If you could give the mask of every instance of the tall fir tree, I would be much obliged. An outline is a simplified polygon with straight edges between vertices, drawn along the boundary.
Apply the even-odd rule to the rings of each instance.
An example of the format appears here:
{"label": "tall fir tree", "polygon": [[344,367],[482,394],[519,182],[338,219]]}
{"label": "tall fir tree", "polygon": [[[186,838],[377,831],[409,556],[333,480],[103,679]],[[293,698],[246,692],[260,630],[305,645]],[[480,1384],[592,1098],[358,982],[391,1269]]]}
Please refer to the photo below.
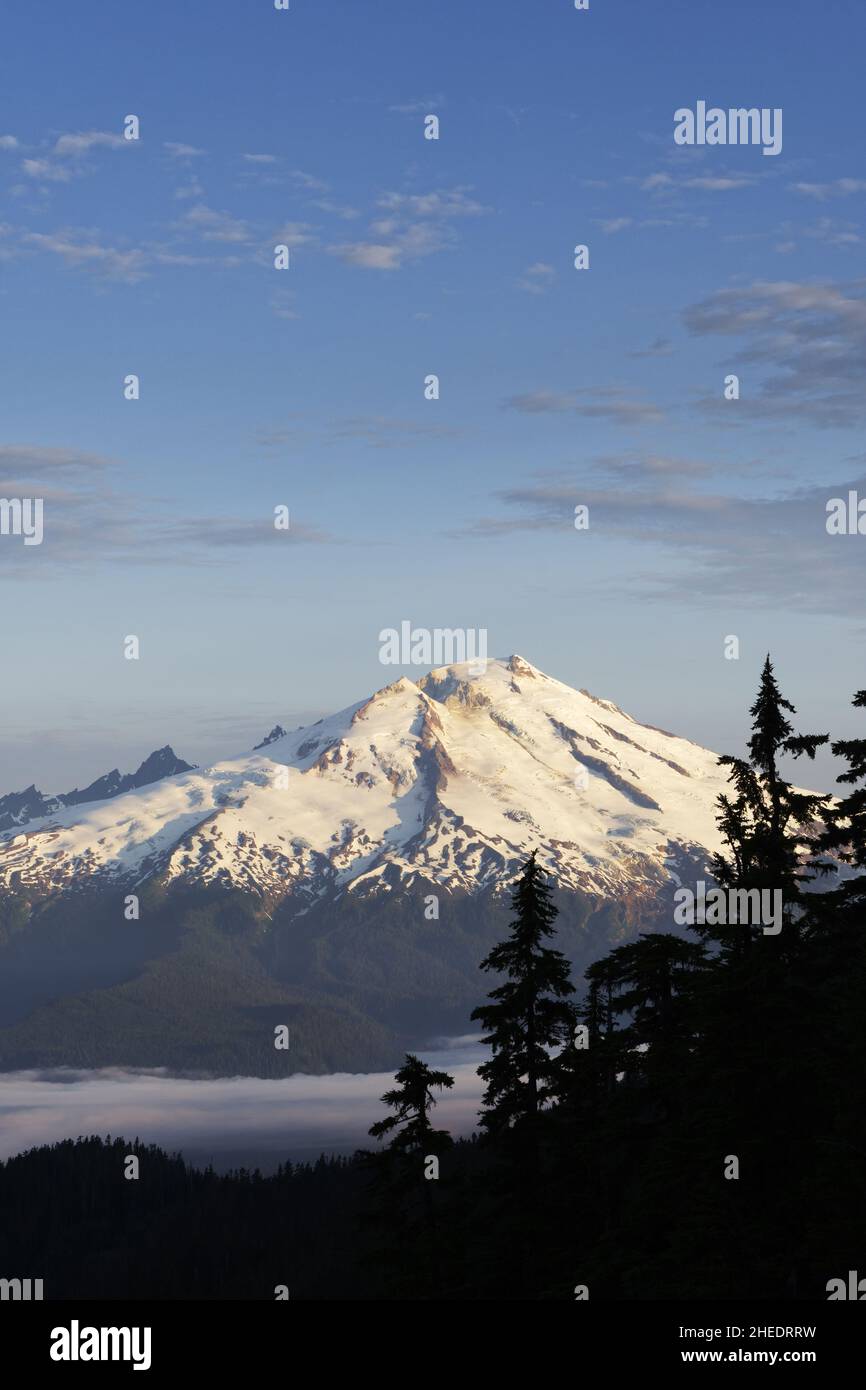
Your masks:
{"label": "tall fir tree", "polygon": [[569,977],[569,964],[563,954],[543,943],[554,935],[553,925],[558,913],[534,850],[515,884],[511,903],[515,914],[509,938],[495,946],[481,963],[481,969],[505,975],[504,981],[488,993],[490,1003],[475,1008],[471,1018],[479,1020],[486,1031],[485,1042],[492,1050],[492,1057],[478,1069],[486,1085],[481,1123],[488,1134],[532,1123],[557,1092],[557,1065],[549,1050],[562,1044],[573,1027],[573,1011],[565,999],[575,991]]}
{"label": "tall fir tree", "polygon": [[[827,806],[828,797],[798,791],[782,775],[778,764],[783,756],[814,758],[817,748],[827,743],[829,735],[796,735],[786,715],[796,713],[794,706],[781,695],[768,654],[764,665],[757,697],[751,708],[752,724],[748,760],[725,755],[719,761],[730,768],[729,776],[735,795],[720,795],[718,823],[728,851],[715,854],[712,865],[715,878],[723,888],[781,892],[785,930],[789,936],[803,910],[805,885],[816,877],[816,864],[809,856],[813,846],[810,830]],[[695,923],[695,931],[718,942],[723,954],[741,955],[762,932],[762,927],[753,923],[724,924],[719,927]]]}
{"label": "tall fir tree", "polygon": [[[714,875],[721,888],[738,892],[740,914],[749,895],[748,920],[694,923],[692,930],[719,947],[709,969],[697,977],[695,995],[696,1031],[690,1085],[696,1168],[706,1173],[716,1151],[748,1155],[749,1181],[734,1185],[720,1205],[702,1180],[702,1201],[711,1203],[720,1234],[727,1227],[733,1241],[726,1259],[737,1261],[735,1234],[759,1223],[780,1252],[779,1262],[790,1272],[798,1257],[788,1233],[798,1192],[796,1174],[813,1159],[804,1157],[809,1132],[802,1121],[813,1095],[814,1060],[822,1051],[812,1046],[811,1030],[817,1011],[804,961],[809,883],[818,875],[814,837],[829,798],[797,790],[781,773],[782,758],[813,757],[828,735],[795,735],[789,716],[797,711],[781,694],[769,656],[763,667],[757,698],[751,708],[752,730],[746,758],[725,757],[735,794],[719,797],[719,824],[727,849],[713,860]],[[781,931],[766,932],[766,892],[774,913],[781,895]],[[772,1187],[785,1172],[784,1200],[777,1200]],[[761,893],[761,914],[756,913],[755,893]]]}

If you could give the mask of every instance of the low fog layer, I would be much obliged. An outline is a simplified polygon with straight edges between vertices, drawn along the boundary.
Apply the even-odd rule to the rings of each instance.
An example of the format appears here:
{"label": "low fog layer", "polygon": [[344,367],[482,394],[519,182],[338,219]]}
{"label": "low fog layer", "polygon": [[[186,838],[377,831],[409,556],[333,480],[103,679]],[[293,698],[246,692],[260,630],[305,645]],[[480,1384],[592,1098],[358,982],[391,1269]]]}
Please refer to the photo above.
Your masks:
{"label": "low fog layer", "polygon": [[[0,1073],[0,1160],[39,1145],[90,1134],[120,1136],[156,1144],[171,1152],[180,1150],[190,1162],[222,1168],[239,1165],[271,1169],[284,1160],[312,1160],[321,1152],[350,1153],[360,1147],[376,1147],[366,1134],[371,1124],[386,1113],[379,1099],[393,1084],[392,1073],[344,1073],[325,1076],[297,1075],[281,1080],[240,1077],[208,1079],[169,1076],[164,1070],[103,1069],[98,1071],[51,1070]],[[473,1039],[454,1039],[449,1047],[423,1053],[426,1059],[455,1076],[454,1090],[443,1095],[434,1113],[437,1126],[463,1136],[473,1129],[483,1086],[475,1071],[483,1051]]]}

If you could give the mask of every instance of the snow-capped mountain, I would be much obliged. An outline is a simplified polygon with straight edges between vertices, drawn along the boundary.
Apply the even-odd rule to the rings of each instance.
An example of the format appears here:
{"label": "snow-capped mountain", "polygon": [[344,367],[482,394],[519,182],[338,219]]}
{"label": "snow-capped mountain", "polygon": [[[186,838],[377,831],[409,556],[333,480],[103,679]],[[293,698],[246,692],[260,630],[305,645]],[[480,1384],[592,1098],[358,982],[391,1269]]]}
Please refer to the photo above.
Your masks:
{"label": "snow-capped mountain", "polygon": [[279,726],[253,751],[98,800],[58,809],[0,836],[0,883],[16,891],[45,893],[100,882],[135,885],[151,875],[238,887],[304,911],[325,895],[390,890],[420,879],[447,890],[476,891],[504,883],[534,848],[561,887],[611,897],[659,888],[688,859],[704,862],[718,844],[715,799],[728,784],[714,752],[633,719],[614,704],[554,680],[518,656],[489,662],[481,675],[469,664],[441,668],[414,682],[404,676],[371,697],[309,727],[286,733]]}
{"label": "snow-capped mountain", "polygon": [[38,818],[43,819],[66,807],[107,799],[175,774],[193,770],[193,766],[178,758],[171,747],[167,745],[150,754],[134,773],[122,774],[115,768],[85,788],[47,796],[38,790],[33,784],[22,792],[13,792],[0,797],[0,831],[23,825]]}

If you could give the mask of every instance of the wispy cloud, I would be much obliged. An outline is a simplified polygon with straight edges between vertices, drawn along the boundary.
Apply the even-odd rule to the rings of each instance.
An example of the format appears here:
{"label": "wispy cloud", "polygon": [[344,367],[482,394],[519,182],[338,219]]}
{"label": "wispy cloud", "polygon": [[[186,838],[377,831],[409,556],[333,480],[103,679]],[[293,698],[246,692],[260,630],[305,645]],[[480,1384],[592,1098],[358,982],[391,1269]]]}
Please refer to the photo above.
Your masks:
{"label": "wispy cloud", "polygon": [[68,157],[79,158],[97,147],[120,148],[139,143],[135,141],[131,141],[116,133],[101,131],[91,131],[62,135],[58,138],[54,146],[54,154],[59,157]]}
{"label": "wispy cloud", "polygon": [[285,531],[276,529],[272,514],[252,519],[237,519],[229,517],[206,517],[160,524],[155,527],[156,539],[174,549],[175,545],[189,550],[188,559],[193,560],[198,547],[221,548],[227,546],[234,548],[281,546],[288,544],[324,544],[332,541],[333,537],[318,528],[292,519],[290,528]]}
{"label": "wispy cloud", "polygon": [[205,195],[205,189],[198,177],[193,175],[189,179],[188,183],[178,188],[175,192],[174,196],[176,200],[184,200],[195,198],[202,200]]}
{"label": "wispy cloud", "polygon": [[[758,418],[792,420],[800,417],[820,426],[851,426],[866,421],[866,397],[863,392],[863,379],[866,368],[866,281],[860,280],[846,285],[833,283],[813,284],[759,281],[747,286],[721,290],[686,309],[682,318],[692,335],[741,338],[742,346],[735,355],[740,363],[762,366],[766,373],[761,381],[743,393],[734,410],[724,411],[724,418],[732,423]],[[704,399],[702,409],[718,415],[719,401]]]}
{"label": "wispy cloud", "polygon": [[93,233],[71,229],[63,229],[50,234],[25,232],[22,237],[22,242],[29,247],[60,257],[66,265],[98,273],[110,279],[131,283],[139,281],[146,274],[147,254],[142,248],[124,248],[102,244]]}
{"label": "wispy cloud", "polygon": [[292,249],[316,242],[316,236],[314,228],[306,222],[292,221],[283,224],[275,234],[275,241]]}
{"label": "wispy cloud", "polygon": [[630,397],[621,387],[597,388],[583,388],[568,392],[558,392],[544,389],[511,396],[504,403],[506,408],[529,414],[555,413],[571,411],[585,418],[603,420],[622,425],[658,424],[664,417],[661,410],[653,404]]}
{"label": "wispy cloud", "polygon": [[526,292],[538,295],[546,293],[551,287],[556,277],[556,269],[551,265],[544,262],[535,262],[526,269],[518,281],[518,287]]}
{"label": "wispy cloud", "polygon": [[329,190],[329,184],[326,182],[302,170],[296,169],[291,172],[291,177],[299,186],[311,192],[324,193]]}
{"label": "wispy cloud", "polygon": [[[55,141],[52,147],[42,152],[36,152],[22,160],[21,169],[28,178],[41,183],[64,183],[91,171],[87,156],[97,149],[136,149],[141,142],[137,140],[128,140],[116,133],[104,131],[83,132],[62,134]],[[15,145],[7,148],[17,148],[17,140]]]}
{"label": "wispy cloud", "polygon": [[802,228],[802,234],[807,237],[825,242],[831,245],[843,247],[859,245],[863,239],[856,225],[850,222],[843,222],[827,217],[820,217],[817,222],[811,226]]}
{"label": "wispy cloud", "polygon": [[23,173],[32,179],[53,182],[69,182],[73,176],[68,166],[52,164],[48,159],[27,158],[22,161],[21,168]]}
{"label": "wispy cloud", "polygon": [[683,180],[680,187],[713,192],[725,192],[752,186],[756,182],[753,178],[745,176],[697,176]]}
{"label": "wispy cloud", "polygon": [[[654,567],[649,571],[637,560],[622,572],[621,589],[635,600],[681,599],[728,606],[733,598],[742,607],[770,607],[861,618],[866,552],[854,538],[829,536],[826,529],[827,503],[831,497],[847,497],[848,490],[866,491],[866,474],[760,497],[697,489],[696,480],[718,475],[718,463],[650,457],[630,459],[615,457],[597,460],[598,481],[583,472],[499,492],[502,515],[481,517],[467,529],[469,534],[495,539],[523,531],[558,532],[567,544],[574,544],[573,512],[577,503],[589,507],[589,539],[603,538],[627,543],[629,556],[639,544]],[[797,566],[791,569],[791,553],[797,554]]]}
{"label": "wispy cloud", "polygon": [[613,235],[628,230],[641,231],[683,227],[693,230],[702,229],[709,224],[706,216],[667,205],[651,215],[633,216],[625,213],[614,217],[593,219],[604,235]]}
{"label": "wispy cloud", "polygon": [[346,264],[360,268],[384,271],[400,270],[407,255],[406,249],[396,242],[389,243],[379,242],[356,242],[336,245],[329,248],[330,253],[338,255]]}
{"label": "wispy cloud", "polygon": [[204,204],[197,204],[184,215],[182,222],[185,227],[193,229],[201,235],[205,240],[212,241],[240,243],[250,241],[250,231],[246,222],[227,213],[215,210]]}
{"label": "wispy cloud", "polygon": [[673,346],[669,339],[659,336],[650,343],[647,348],[630,352],[629,356],[633,358],[649,358],[667,356],[673,352]]}
{"label": "wispy cloud", "polygon": [[425,98],[411,100],[401,104],[393,104],[387,107],[389,112],[401,114],[426,114],[435,112],[446,103],[442,94]]}
{"label": "wispy cloud", "polygon": [[831,198],[845,198],[854,194],[866,192],[866,180],[854,178],[842,178],[828,183],[798,182],[790,185],[792,191],[819,201],[825,201]]}
{"label": "wispy cloud", "polygon": [[632,183],[636,182],[640,190],[651,193],[657,197],[667,198],[684,190],[692,190],[723,193],[754,186],[758,179],[756,175],[729,172],[722,170],[711,175],[695,174],[685,175],[678,173],[674,174],[668,171],[657,171],[636,180],[630,177],[626,178],[626,182]]}
{"label": "wispy cloud", "polygon": [[292,515],[289,530],[276,529],[273,511],[265,507],[259,515],[200,515],[184,515],[180,509],[121,491],[121,468],[116,460],[79,450],[26,444],[0,445],[0,480],[7,495],[37,496],[44,501],[44,538],[40,547],[0,544],[0,564],[9,572],[25,571],[30,576],[46,575],[60,567],[90,568],[104,564],[156,565],[168,561],[183,566],[219,564],[219,552],[225,548],[267,551],[285,545],[334,543],[335,538],[320,528]]}
{"label": "wispy cloud", "polygon": [[205,151],[184,143],[172,142],[163,142],[163,146],[172,158],[180,160],[187,160],[203,156]]}
{"label": "wispy cloud", "polygon": [[674,184],[674,177],[669,173],[662,171],[648,175],[640,181],[639,186],[643,191],[655,191],[672,187]]}
{"label": "wispy cloud", "polygon": [[353,220],[360,216],[359,210],[349,205],[340,203],[329,198],[311,199],[309,205],[319,210],[336,216],[344,220]]}
{"label": "wispy cloud", "polygon": [[338,445],[349,441],[378,449],[406,449],[457,436],[461,433],[459,429],[432,421],[380,415],[344,417],[324,427],[303,420],[302,416],[295,414],[290,425],[260,432],[256,441],[263,448],[284,448],[288,446],[301,446],[314,441],[328,445]]}
{"label": "wispy cloud", "polygon": [[58,475],[100,475],[104,470],[113,466],[113,461],[105,456],[70,448],[50,447],[26,444],[0,444],[0,479],[5,485],[13,480],[26,483],[38,480],[44,483]]}
{"label": "wispy cloud", "polygon": [[406,263],[440,252],[456,239],[451,223],[456,219],[479,216],[490,211],[469,195],[469,191],[465,186],[447,190],[438,190],[424,195],[389,192],[378,197],[376,205],[383,214],[369,224],[367,238],[347,243],[340,243],[327,247],[329,253],[340,257],[345,263],[359,268],[383,271],[399,271]]}
{"label": "wispy cloud", "polygon": [[338,421],[331,434],[331,441],[355,440],[377,449],[405,448],[431,441],[455,437],[460,431],[444,424],[381,416],[351,417]]}
{"label": "wispy cloud", "polygon": [[383,194],[377,201],[378,206],[390,212],[422,219],[441,219],[470,216],[478,216],[491,210],[467,195],[470,190],[465,187],[457,187],[450,190],[441,190],[422,195],[391,192]]}
{"label": "wispy cloud", "polygon": [[719,469],[719,464],[699,459],[667,455],[649,454],[635,455],[602,455],[595,461],[596,470],[633,479],[686,478],[709,476]]}

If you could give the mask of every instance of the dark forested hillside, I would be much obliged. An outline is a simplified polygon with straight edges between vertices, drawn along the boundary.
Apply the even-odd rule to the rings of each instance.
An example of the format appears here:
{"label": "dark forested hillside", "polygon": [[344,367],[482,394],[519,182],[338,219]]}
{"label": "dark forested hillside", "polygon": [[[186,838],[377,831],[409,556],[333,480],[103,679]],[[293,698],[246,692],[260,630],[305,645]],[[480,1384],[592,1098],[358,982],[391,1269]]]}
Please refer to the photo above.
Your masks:
{"label": "dark forested hillside", "polygon": [[[425,919],[424,896],[436,886],[419,884],[399,894],[347,895],[294,918],[279,908],[269,915],[258,898],[240,892],[151,884],[141,889],[141,920],[126,922],[118,894],[88,893],[26,906],[20,898],[0,892],[0,1070],[58,1066],[139,1066],[265,1076],[286,1075],[286,1068],[311,1072],[379,1070],[397,1064],[404,1048],[433,1035],[465,1033],[477,995],[477,961],[501,931],[502,896],[438,893],[439,919]],[[560,893],[562,944],[579,973],[604,948],[670,915],[670,888],[654,902],[606,900]],[[273,1027],[284,1023],[291,1029],[291,1055],[273,1053]]]}

